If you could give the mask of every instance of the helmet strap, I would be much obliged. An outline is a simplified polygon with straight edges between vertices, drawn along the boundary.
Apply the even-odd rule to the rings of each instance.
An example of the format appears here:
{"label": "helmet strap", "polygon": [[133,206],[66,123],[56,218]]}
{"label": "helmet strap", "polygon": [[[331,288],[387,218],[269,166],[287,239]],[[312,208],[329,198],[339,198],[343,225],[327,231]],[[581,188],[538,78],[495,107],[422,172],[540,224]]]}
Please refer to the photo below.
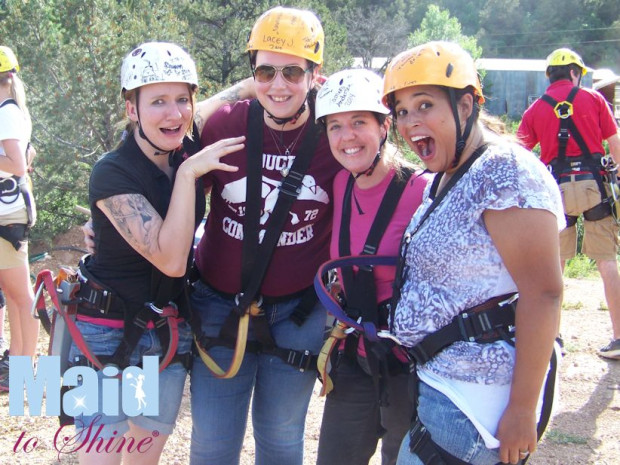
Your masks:
{"label": "helmet strap", "polygon": [[450,101],[456,125],[456,135],[455,158],[453,163],[453,167],[457,166],[459,162],[466,145],[466,142],[472,130],[473,124],[478,112],[478,106],[474,103],[472,107],[472,111],[469,117],[467,118],[464,132],[461,132],[461,127],[456,98],[456,94],[454,88],[450,87],[448,89]]}
{"label": "helmet strap", "polygon": [[379,150],[376,154],[370,167],[364,171],[356,174],[354,177],[356,179],[364,175],[370,177],[373,173],[381,158],[381,150]]}
{"label": "helmet strap", "polygon": [[140,91],[139,93],[139,89],[136,93],[136,111],[137,121],[139,132],[140,137],[150,144],[156,151],[154,155],[164,155],[169,154],[173,152],[173,150],[166,150],[161,148],[156,145],[147,137],[142,128],[140,120],[139,111],[139,97]]}

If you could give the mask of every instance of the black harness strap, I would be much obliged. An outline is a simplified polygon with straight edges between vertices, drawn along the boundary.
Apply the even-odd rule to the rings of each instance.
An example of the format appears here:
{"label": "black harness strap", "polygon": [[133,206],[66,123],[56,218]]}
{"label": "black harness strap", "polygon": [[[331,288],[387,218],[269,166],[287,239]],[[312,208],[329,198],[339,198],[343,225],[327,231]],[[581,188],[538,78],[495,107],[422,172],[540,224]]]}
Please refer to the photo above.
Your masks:
{"label": "black harness strap", "polygon": [[478,306],[465,310],[454,317],[450,323],[438,330],[428,335],[420,342],[407,350],[411,357],[419,364],[424,364],[430,360],[443,349],[457,341],[487,343],[494,342],[501,339],[509,341],[515,322],[515,314],[517,299],[517,294],[507,294],[490,300]]}
{"label": "black harness strap", "polygon": [[[254,99],[250,105],[248,117],[247,162],[247,180],[246,209],[243,228],[244,232],[242,255],[241,286],[242,291],[235,300],[235,305],[223,325],[217,338],[209,338],[200,333],[198,340],[204,349],[218,345],[231,346],[236,339],[239,319],[259,296],[260,288],[292,205],[301,191],[303,179],[315,153],[318,140],[318,126],[310,120],[298,153],[290,169],[281,181],[280,190],[274,209],[269,218],[262,242],[259,237],[260,232],[263,144],[264,112],[258,101]],[[259,344],[258,352],[276,355],[287,363],[303,371],[310,367],[316,366],[316,361],[309,351],[300,351],[276,347],[264,311],[251,318],[256,337]],[[316,295],[311,287],[313,296],[304,295],[300,304],[302,308],[299,313],[294,313],[292,319],[302,323],[305,318],[305,313],[310,311],[316,303]]]}
{"label": "black harness strap", "polygon": [[[573,111],[573,100],[580,89],[576,85],[570,91],[564,102],[558,102],[546,93],[540,99],[552,107],[556,116],[559,120],[558,143],[558,152],[557,159],[551,161],[552,174],[559,184],[562,176],[575,171],[585,171],[591,173],[598,186],[602,202],[584,213],[584,218],[589,221],[599,220],[611,214],[611,210],[601,171],[600,155],[593,155],[589,149],[583,137],[580,133],[572,117]],[[566,157],[567,142],[572,136],[579,147],[582,155],[578,157]],[[577,218],[573,217],[566,217],[570,227],[576,222]]]}
{"label": "black harness strap", "polygon": [[[18,223],[4,226],[0,226],[0,236],[9,242],[16,250],[20,249],[22,242],[28,239],[30,230],[36,221],[35,205],[28,187],[28,182],[26,176],[11,176],[0,181],[0,203],[14,203],[21,194],[27,211],[28,218],[26,224],[20,224]],[[0,104],[0,108],[10,104],[18,106],[17,102],[13,99],[7,99]],[[3,200],[3,197],[11,197],[10,201]]]}
{"label": "black harness strap", "polygon": [[[352,267],[341,267],[343,281],[342,286],[344,290],[347,314],[354,319],[361,318],[361,322],[368,322],[374,324],[376,328],[388,322],[380,321],[373,267],[369,266],[360,266],[356,274]],[[381,240],[403,193],[412,176],[413,172],[410,168],[404,168],[402,174],[396,173],[392,179],[378,209],[365,242],[361,255],[375,255]],[[388,362],[387,358],[391,352],[380,346],[382,342],[372,342],[364,337],[364,346],[366,350],[366,364],[376,390],[380,405],[388,405],[384,384],[388,376]],[[339,234],[339,256],[351,256],[350,239],[351,209],[352,195],[355,183],[355,177],[351,174],[348,179],[343,200],[341,224]],[[355,359],[360,335],[352,334],[347,337],[345,345],[345,352],[350,358]]]}

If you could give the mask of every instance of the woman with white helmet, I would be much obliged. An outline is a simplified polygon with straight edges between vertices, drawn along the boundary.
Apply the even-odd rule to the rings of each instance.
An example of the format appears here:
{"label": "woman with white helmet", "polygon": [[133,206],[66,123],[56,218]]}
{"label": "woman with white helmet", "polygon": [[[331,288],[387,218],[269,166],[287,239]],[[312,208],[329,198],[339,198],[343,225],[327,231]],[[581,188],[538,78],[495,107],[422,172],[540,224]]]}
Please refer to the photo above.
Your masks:
{"label": "woman with white helmet", "polygon": [[[369,69],[349,69],[331,75],[317,94],[316,117],[324,126],[333,155],[343,168],[334,179],[334,216],[330,252],[332,258],[353,255],[397,255],[400,238],[412,215],[420,204],[428,177],[406,160],[393,145],[387,142],[389,126],[389,109],[381,103],[383,79]],[[375,343],[357,331],[347,331],[331,355],[331,370],[329,374],[334,387],[327,395],[320,434],[317,465],[344,463],[355,465],[368,465],[381,437],[382,465],[393,465],[396,461],[399,446],[409,426],[414,409],[407,390],[409,376],[407,358],[396,351],[388,351],[384,358],[378,357],[374,349]],[[395,267],[374,266],[365,277],[365,270],[340,269],[338,276],[342,292],[339,299],[347,316],[363,324],[373,324],[376,330],[387,329]],[[378,237],[371,237],[370,230],[383,229]],[[343,330],[342,325],[333,328],[333,335]]]}
{"label": "woman with white helmet", "polygon": [[204,234],[196,250],[196,266],[200,279],[193,284],[192,304],[201,321],[194,332],[201,357],[195,359],[191,375],[192,429],[191,464],[235,465],[239,463],[251,400],[257,464],[303,465],[305,417],[316,378],[312,363],[321,346],[326,320],[325,309],[318,305],[312,282],[319,265],[327,259],[332,216],[332,180],[339,167],[330,153],[326,138],[315,124],[313,113],[315,86],[323,60],[324,37],[321,23],[311,11],[278,7],[266,11],[254,24],[247,45],[257,98],[225,106],[210,117],[200,139],[204,145],[226,137],[247,133],[246,149],[230,157],[227,162],[239,167],[239,172],[210,172],[203,179],[210,194],[210,211]]}
{"label": "woman with white helmet", "polygon": [[550,415],[554,381],[554,338],[558,330],[562,285],[559,257],[558,231],[565,223],[559,191],[550,173],[536,157],[516,143],[488,130],[478,118],[484,98],[473,58],[457,44],[433,41],[403,52],[392,60],[385,73],[384,102],[390,107],[399,133],[435,176],[423,202],[405,231],[394,291],[400,293],[391,328],[416,363],[418,393],[417,418],[403,442],[397,463],[404,465],[437,463],[472,464],[523,463],[533,451]]}
{"label": "woman with white helmet", "polygon": [[[75,416],[76,429],[81,433],[100,428],[99,437],[106,439],[124,435],[138,442],[146,438],[151,446],[142,451],[122,454],[118,449],[110,452],[80,449],[80,463],[120,463],[123,454],[125,463],[157,463],[165,443],[174,426],[180,405],[191,350],[191,332],[187,321],[190,315],[185,290],[185,276],[191,257],[194,232],[204,215],[205,203],[200,177],[212,170],[235,172],[237,168],[223,162],[222,157],[243,148],[244,136],[224,140],[198,151],[196,136],[192,137],[195,95],[198,85],[195,64],[189,55],[174,43],[149,42],[139,46],[125,57],[121,70],[121,86],[128,120],[125,138],[116,149],[104,155],[93,167],[89,187],[89,200],[95,237],[95,253],[80,263],[80,289],[75,297],[79,300],[77,321],[83,340],[73,340],[69,357],[70,363],[95,365],[100,368],[111,362],[120,369],[142,363],[142,355],[160,355],[159,394],[159,414],[128,417],[121,408],[119,415],[108,415],[101,411]],[[104,394],[100,386],[100,405]]]}
{"label": "woman with white helmet", "polygon": [[9,355],[34,356],[38,337],[39,322],[30,315],[34,297],[29,276],[28,249],[28,231],[34,224],[36,216],[32,187],[27,176],[28,163],[27,154],[32,127],[30,116],[26,104],[24,85],[18,73],[20,68],[15,54],[9,47],[1,46],[0,51],[0,287],[5,292],[11,336],[9,352],[0,355],[0,391],[9,391]]}

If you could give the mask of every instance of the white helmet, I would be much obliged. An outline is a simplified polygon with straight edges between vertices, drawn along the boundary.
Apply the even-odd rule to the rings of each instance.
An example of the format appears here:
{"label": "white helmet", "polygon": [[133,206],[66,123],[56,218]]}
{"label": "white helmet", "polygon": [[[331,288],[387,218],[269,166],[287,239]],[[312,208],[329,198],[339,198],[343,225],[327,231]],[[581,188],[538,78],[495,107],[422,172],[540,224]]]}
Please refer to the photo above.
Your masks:
{"label": "white helmet", "polygon": [[387,115],[391,111],[381,103],[383,88],[383,79],[371,70],[365,69],[349,69],[335,73],[328,78],[319,91],[316,98],[315,117],[317,121],[324,116],[332,114],[353,111],[369,111]]}
{"label": "white helmet", "polygon": [[198,87],[198,79],[195,64],[189,54],[176,44],[160,42],[148,42],[139,46],[127,55],[123,61],[121,69],[121,87],[123,91],[135,89],[147,84],[165,82],[179,82],[186,83]]}

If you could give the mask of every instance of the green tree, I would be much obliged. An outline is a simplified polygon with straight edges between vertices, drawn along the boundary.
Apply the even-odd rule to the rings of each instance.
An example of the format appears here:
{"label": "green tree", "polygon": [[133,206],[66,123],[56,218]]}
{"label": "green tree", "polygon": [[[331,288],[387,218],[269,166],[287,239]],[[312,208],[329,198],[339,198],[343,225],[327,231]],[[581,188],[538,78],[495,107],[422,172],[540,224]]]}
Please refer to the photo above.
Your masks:
{"label": "green tree", "polygon": [[475,38],[462,34],[461,26],[457,18],[451,17],[449,10],[443,10],[435,5],[430,5],[421,23],[420,28],[409,36],[409,47],[413,47],[430,41],[439,40],[456,42],[471,54],[474,59],[479,58],[482,54],[482,49],[477,43]]}
{"label": "green tree", "polygon": [[33,231],[33,238],[47,240],[77,221],[73,208],[76,203],[87,204],[87,185],[91,167],[98,157],[113,147],[119,139],[118,125],[125,115],[120,97],[119,78],[120,66],[123,56],[139,42],[150,40],[169,40],[185,45],[187,28],[173,15],[168,2],[140,0],[127,1],[91,0],[87,2],[80,0],[9,0],[2,5],[0,28],[4,43],[15,50],[21,65],[23,79],[27,86],[27,99],[33,122],[33,140],[38,152],[33,176],[39,219]]}

